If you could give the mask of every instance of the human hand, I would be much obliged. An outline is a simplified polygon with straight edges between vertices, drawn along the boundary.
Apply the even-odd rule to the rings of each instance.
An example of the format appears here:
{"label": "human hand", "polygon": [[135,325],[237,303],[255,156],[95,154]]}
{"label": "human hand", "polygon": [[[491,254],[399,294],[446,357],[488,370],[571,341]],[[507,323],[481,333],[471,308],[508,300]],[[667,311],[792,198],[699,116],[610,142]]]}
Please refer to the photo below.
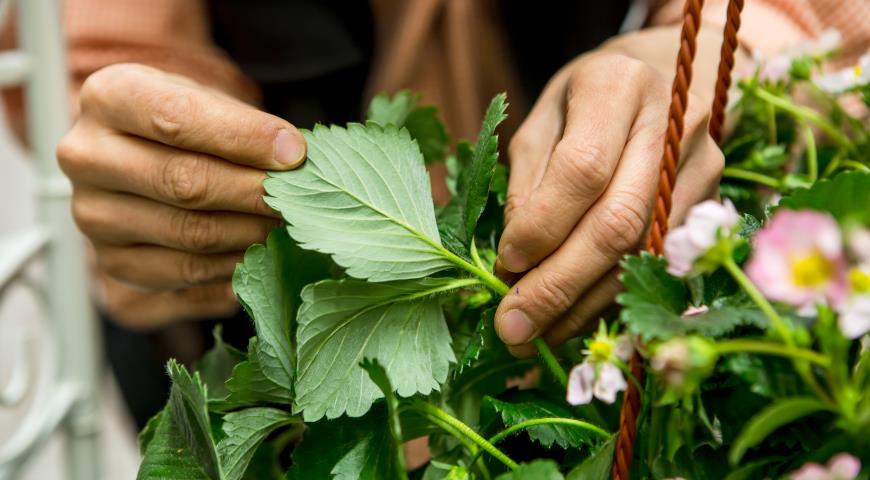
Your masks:
{"label": "human hand", "polygon": [[[530,342],[541,334],[548,343],[557,345],[585,330],[610,305],[619,289],[618,263],[622,256],[637,249],[643,240],[651,218],[663,148],[665,123],[670,101],[670,81],[645,62],[619,54],[598,52],[580,57],[554,76],[508,147],[511,169],[504,231],[499,246],[497,269],[503,274],[508,272],[524,274],[502,301],[495,318],[497,332],[515,355],[528,355],[535,351]],[[670,222],[679,222],[691,205],[717,194],[717,187],[724,161],[723,155],[707,133],[707,103],[691,97],[686,118],[682,157],[679,163]]]}
{"label": "human hand", "polygon": [[[111,277],[111,287],[104,287],[106,307],[139,305],[159,312],[158,318],[142,317],[141,312],[109,311],[123,322],[126,316],[139,327],[155,326],[182,316],[206,317],[227,311],[236,304],[228,283],[247,246],[262,240],[279,222],[276,214],[262,201],[264,170],[285,170],[297,167],[305,158],[306,146],[301,134],[288,122],[185,78],[140,65],[120,64],[104,68],[87,78],[80,92],[81,113],[71,131],[62,139],[57,151],[59,163],[73,184],[72,210],[77,224],[92,242],[99,274]],[[160,301],[163,307],[173,303],[174,308],[157,308],[141,298],[145,295]],[[189,303],[196,302],[199,315],[193,315]],[[170,291],[174,302],[165,302]],[[124,292],[126,286],[139,292]],[[128,302],[117,296],[137,299]]]}

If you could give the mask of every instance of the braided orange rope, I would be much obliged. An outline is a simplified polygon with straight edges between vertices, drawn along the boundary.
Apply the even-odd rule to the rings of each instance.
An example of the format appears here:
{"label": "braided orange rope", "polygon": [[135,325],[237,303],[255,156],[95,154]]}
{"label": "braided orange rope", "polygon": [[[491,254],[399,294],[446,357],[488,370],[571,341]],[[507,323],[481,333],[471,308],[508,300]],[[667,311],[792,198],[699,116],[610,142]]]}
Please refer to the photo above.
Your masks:
{"label": "braided orange rope", "polygon": [[726,22],[725,24],[717,75],[717,80],[710,121],[709,130],[710,135],[718,144],[721,140],[722,131],[728,99],[728,93],[731,83],[731,73],[735,63],[734,54],[738,46],[738,39],[737,35],[741,22],[740,17],[744,4],[744,0],[730,0],[728,5]]}
{"label": "braided orange rope", "polygon": [[[684,130],[684,118],[688,103],[688,94],[692,76],[692,65],[696,51],[696,40],[701,21],[702,0],[686,0],[683,12],[683,23],[681,33],[681,42],[677,60],[663,154],[652,223],[647,243],[647,250],[655,254],[663,254],[663,240],[671,207],[672,194],[676,176],[677,163],[680,156],[680,145]],[[633,457],[633,445],[637,429],[637,419],[640,408],[639,392],[633,382],[629,382],[624,395],[620,415],[620,425],[612,468],[612,479],[617,480],[628,480],[630,476],[630,467]],[[629,363],[633,374],[642,382],[642,371],[639,357],[636,353]]]}

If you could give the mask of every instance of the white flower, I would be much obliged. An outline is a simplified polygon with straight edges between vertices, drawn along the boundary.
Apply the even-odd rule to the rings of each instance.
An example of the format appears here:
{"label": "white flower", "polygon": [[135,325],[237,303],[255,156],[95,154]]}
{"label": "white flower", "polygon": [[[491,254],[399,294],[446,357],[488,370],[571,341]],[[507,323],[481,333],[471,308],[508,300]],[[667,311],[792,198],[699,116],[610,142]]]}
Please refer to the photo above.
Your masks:
{"label": "white flower", "polygon": [[840,329],[844,336],[851,339],[856,339],[869,332],[870,332],[870,295],[855,295],[846,302],[845,306],[841,308],[838,323]]}
{"label": "white flower", "polygon": [[674,340],[662,344],[656,349],[653,357],[650,362],[651,367],[662,376],[669,385],[676,386],[681,386],[684,382],[684,377],[685,373],[690,367],[690,354],[688,346],[686,342],[678,340]]}
{"label": "white flower", "polygon": [[815,57],[826,55],[833,52],[841,47],[842,43],[842,35],[837,29],[827,29],[818,37],[800,42],[788,51],[792,56],[806,55]]}
{"label": "white flower", "polygon": [[781,54],[773,57],[768,60],[763,62],[762,66],[759,72],[759,80],[767,82],[776,83],[787,79],[791,68],[792,58],[786,55]]}
{"label": "white flower", "polygon": [[728,236],[739,221],[739,216],[733,204],[728,199],[722,204],[712,200],[708,200],[695,206],[689,211],[687,219],[684,225],[671,231],[665,239],[664,249],[668,264],[667,271],[671,274],[677,276],[685,276],[692,272],[695,262],[710,250],[723,237]]}
{"label": "white flower", "polygon": [[829,93],[838,94],[846,92],[860,86],[870,83],[870,52],[861,57],[856,65],[834,72],[815,76],[813,80],[819,88]]}
{"label": "white flower", "polygon": [[625,389],[627,385],[622,372],[619,368],[610,363],[593,363],[588,359],[572,368],[569,376],[567,394],[567,400],[569,404],[574,405],[589,404],[593,397],[611,405],[616,399],[617,393]]}
{"label": "white flower", "polygon": [[848,235],[847,242],[850,253],[856,257],[859,262],[870,264],[870,229],[859,227],[850,231]]}

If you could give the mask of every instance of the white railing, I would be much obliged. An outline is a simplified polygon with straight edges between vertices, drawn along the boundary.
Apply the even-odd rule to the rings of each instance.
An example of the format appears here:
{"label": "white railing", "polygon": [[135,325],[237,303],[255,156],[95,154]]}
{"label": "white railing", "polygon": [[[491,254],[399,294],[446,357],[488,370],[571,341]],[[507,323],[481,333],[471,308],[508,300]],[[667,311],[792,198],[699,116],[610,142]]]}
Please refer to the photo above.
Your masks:
{"label": "white railing", "polygon": [[[59,169],[55,157],[56,144],[69,127],[68,78],[64,55],[58,0],[19,0],[11,11],[10,0],[0,0],[0,20],[7,12],[16,14],[19,50],[0,53],[0,86],[24,85],[28,138],[35,171],[38,226],[24,231],[0,236],[0,302],[12,283],[22,283],[31,287],[43,306],[48,335],[39,337],[40,349],[39,369],[29,364],[28,341],[17,342],[9,377],[4,385],[0,385],[0,409],[18,404],[30,393],[26,412],[17,423],[15,431],[0,443],[0,480],[14,480],[22,468],[55,431],[65,436],[67,478],[71,480],[99,480],[100,468],[97,445],[99,430],[98,407],[100,343],[87,287],[87,274],[81,238],[70,216],[70,185]],[[38,281],[30,282],[24,268],[37,259],[42,265]]]}

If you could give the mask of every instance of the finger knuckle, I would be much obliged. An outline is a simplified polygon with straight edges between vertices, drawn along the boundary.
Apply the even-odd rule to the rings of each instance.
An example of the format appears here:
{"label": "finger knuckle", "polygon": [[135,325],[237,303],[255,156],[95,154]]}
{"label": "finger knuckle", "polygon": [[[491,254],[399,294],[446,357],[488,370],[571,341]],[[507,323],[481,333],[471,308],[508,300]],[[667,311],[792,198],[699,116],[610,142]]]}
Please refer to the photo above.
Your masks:
{"label": "finger knuckle", "polygon": [[128,280],[130,269],[126,257],[115,248],[95,247],[95,253],[97,265],[100,269],[111,277],[121,280]]}
{"label": "finger knuckle", "polygon": [[81,137],[81,133],[76,127],[65,135],[58,144],[56,150],[56,156],[60,167],[69,177],[74,177],[77,172],[86,168],[90,157],[90,153],[86,143]]}
{"label": "finger knuckle", "polygon": [[111,103],[112,98],[120,92],[131,91],[141,85],[143,75],[150,69],[142,65],[126,63],[105,66],[88,76],[83,83],[80,92],[80,101],[82,108],[82,114],[87,113],[93,109],[99,109]]}
{"label": "finger knuckle", "polygon": [[181,281],[190,285],[197,285],[210,282],[215,278],[215,268],[212,262],[206,257],[196,254],[185,254],[179,264]]}
{"label": "finger knuckle", "polygon": [[640,196],[632,192],[625,192],[613,196],[604,206],[600,214],[596,214],[593,218],[597,219],[597,228],[593,229],[596,234],[595,242],[599,249],[614,257],[618,257],[633,250],[639,242],[646,228],[646,223],[649,212],[648,202]]}
{"label": "finger knuckle", "polygon": [[149,100],[150,124],[153,133],[157,140],[170,145],[177,145],[186,133],[183,125],[197,115],[198,107],[193,97],[187,93],[187,89],[174,86],[165,89],[159,93],[151,96]]}
{"label": "finger knuckle", "polygon": [[513,136],[508,146],[508,156],[510,159],[519,158],[533,149],[533,143],[527,134],[521,131]]}
{"label": "finger knuckle", "polygon": [[525,203],[526,199],[525,195],[522,195],[515,192],[508,192],[505,200],[504,215],[506,224],[509,223],[512,218],[522,205]]}
{"label": "finger knuckle", "polygon": [[73,218],[81,232],[90,237],[98,227],[103,222],[104,218],[101,212],[90,202],[79,194],[74,193],[71,203],[71,209]]}
{"label": "finger knuckle", "polygon": [[536,291],[534,295],[537,301],[535,306],[540,306],[554,313],[563,312],[569,309],[574,302],[574,297],[570,292],[571,283],[561,275],[553,272],[547,272],[547,274],[541,276],[538,282]]}
{"label": "finger knuckle", "polygon": [[179,233],[180,243],[182,248],[188,251],[197,252],[209,252],[214,251],[219,247],[221,235],[218,233],[219,226],[217,218],[213,212],[202,212],[186,210],[179,210],[175,215],[174,223]]}
{"label": "finger knuckle", "polygon": [[608,183],[612,172],[606,158],[606,153],[602,147],[593,143],[580,143],[564,140],[555,146],[553,167],[557,169],[556,176],[569,183],[570,191],[582,196],[587,197],[591,194],[596,196],[602,192]]}
{"label": "finger knuckle", "polygon": [[521,238],[527,240],[532,240],[536,243],[548,245],[556,243],[561,243],[563,237],[559,231],[555,229],[553,220],[558,214],[552,206],[545,201],[536,198],[529,206],[531,207],[524,217],[526,219],[525,226],[520,233]]}
{"label": "finger knuckle", "polygon": [[207,200],[209,193],[209,170],[210,160],[206,155],[186,153],[187,152],[169,156],[163,165],[161,174],[155,187],[173,202],[187,208],[196,208],[202,206]]}

